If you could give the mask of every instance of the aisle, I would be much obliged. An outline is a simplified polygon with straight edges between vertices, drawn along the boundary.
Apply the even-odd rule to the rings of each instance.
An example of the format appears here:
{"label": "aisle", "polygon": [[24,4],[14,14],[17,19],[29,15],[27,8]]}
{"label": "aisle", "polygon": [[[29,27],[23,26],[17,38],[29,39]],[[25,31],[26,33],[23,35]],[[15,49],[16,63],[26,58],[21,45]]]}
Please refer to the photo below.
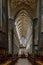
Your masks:
{"label": "aisle", "polygon": [[32,65],[26,58],[22,59],[24,58],[20,59],[19,59],[15,65]]}

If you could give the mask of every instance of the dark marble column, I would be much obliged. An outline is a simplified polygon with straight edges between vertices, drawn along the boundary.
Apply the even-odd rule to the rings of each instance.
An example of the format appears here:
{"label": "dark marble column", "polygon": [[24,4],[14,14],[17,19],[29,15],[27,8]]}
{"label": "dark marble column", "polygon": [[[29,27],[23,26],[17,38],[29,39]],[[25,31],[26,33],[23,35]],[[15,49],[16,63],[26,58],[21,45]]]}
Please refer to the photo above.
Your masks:
{"label": "dark marble column", "polygon": [[35,47],[39,45],[37,45],[35,43],[35,34],[36,30],[35,32],[35,27],[37,24],[37,20],[39,19],[36,18],[34,19],[33,20],[33,25],[32,23],[33,27],[33,40],[32,49],[34,54],[35,52]]}
{"label": "dark marble column", "polygon": [[38,31],[38,47],[40,53],[40,40],[41,28],[41,23],[42,13],[41,8],[42,4],[42,0],[39,0],[39,12],[38,23],[39,28]]}
{"label": "dark marble column", "polygon": [[11,40],[12,43],[12,56],[14,52],[14,29],[12,29],[11,31],[12,33],[12,37],[11,35],[12,39],[11,38],[12,42]]}
{"label": "dark marble column", "polygon": [[2,23],[2,0],[0,0],[0,29],[1,31]]}
{"label": "dark marble column", "polygon": [[4,40],[3,44],[4,44],[3,48],[4,46],[8,52],[8,0],[2,0],[2,33],[3,31],[2,38],[2,42]]}
{"label": "dark marble column", "polygon": [[14,19],[10,18],[9,17],[9,21],[11,26],[11,48],[10,46],[12,55],[14,54]]}
{"label": "dark marble column", "polygon": [[[2,25],[2,0],[0,0],[0,44],[2,40],[2,33],[1,35]],[[1,48],[1,43],[0,46]]]}

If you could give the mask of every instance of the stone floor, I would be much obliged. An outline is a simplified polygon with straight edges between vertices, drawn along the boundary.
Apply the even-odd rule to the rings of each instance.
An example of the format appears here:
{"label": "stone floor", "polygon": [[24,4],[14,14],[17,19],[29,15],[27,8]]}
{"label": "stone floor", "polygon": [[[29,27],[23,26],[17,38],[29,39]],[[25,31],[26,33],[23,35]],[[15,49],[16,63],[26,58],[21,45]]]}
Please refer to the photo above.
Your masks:
{"label": "stone floor", "polygon": [[29,59],[23,58],[21,59],[19,59],[15,65],[33,65],[27,60]]}

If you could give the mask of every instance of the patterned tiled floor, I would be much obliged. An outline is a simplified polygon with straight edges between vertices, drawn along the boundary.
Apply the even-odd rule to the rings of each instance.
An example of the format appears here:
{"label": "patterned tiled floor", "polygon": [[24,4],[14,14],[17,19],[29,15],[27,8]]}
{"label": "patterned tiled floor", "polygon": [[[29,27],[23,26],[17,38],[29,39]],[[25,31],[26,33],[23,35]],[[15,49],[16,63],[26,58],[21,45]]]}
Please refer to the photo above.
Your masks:
{"label": "patterned tiled floor", "polygon": [[19,59],[15,65],[32,65],[28,60],[24,58],[25,59]]}

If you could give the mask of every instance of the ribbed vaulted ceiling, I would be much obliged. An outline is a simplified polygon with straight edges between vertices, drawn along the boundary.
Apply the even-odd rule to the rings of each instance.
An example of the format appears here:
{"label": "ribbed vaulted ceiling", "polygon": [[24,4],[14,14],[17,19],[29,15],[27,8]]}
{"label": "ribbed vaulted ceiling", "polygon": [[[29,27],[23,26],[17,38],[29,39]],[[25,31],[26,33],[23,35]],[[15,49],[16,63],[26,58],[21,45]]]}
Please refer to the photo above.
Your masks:
{"label": "ribbed vaulted ceiling", "polygon": [[21,37],[26,37],[27,31],[29,24],[30,22],[31,24],[31,21],[28,14],[25,10],[21,10],[18,15],[15,21],[15,23],[18,29],[19,33]]}
{"label": "ribbed vaulted ceiling", "polygon": [[21,39],[22,37],[26,38],[27,32],[29,26],[32,21],[31,19],[35,17],[36,17],[37,7],[37,1],[39,0],[9,0],[9,7],[10,13],[10,17],[13,17],[15,22],[15,24],[19,33]]}
{"label": "ribbed vaulted ceiling", "polygon": [[36,11],[37,5],[38,0],[9,0],[9,4],[11,15],[12,16],[16,16],[16,14],[22,9],[26,9],[24,10],[28,11],[29,15],[32,17],[34,17],[36,15]]}

